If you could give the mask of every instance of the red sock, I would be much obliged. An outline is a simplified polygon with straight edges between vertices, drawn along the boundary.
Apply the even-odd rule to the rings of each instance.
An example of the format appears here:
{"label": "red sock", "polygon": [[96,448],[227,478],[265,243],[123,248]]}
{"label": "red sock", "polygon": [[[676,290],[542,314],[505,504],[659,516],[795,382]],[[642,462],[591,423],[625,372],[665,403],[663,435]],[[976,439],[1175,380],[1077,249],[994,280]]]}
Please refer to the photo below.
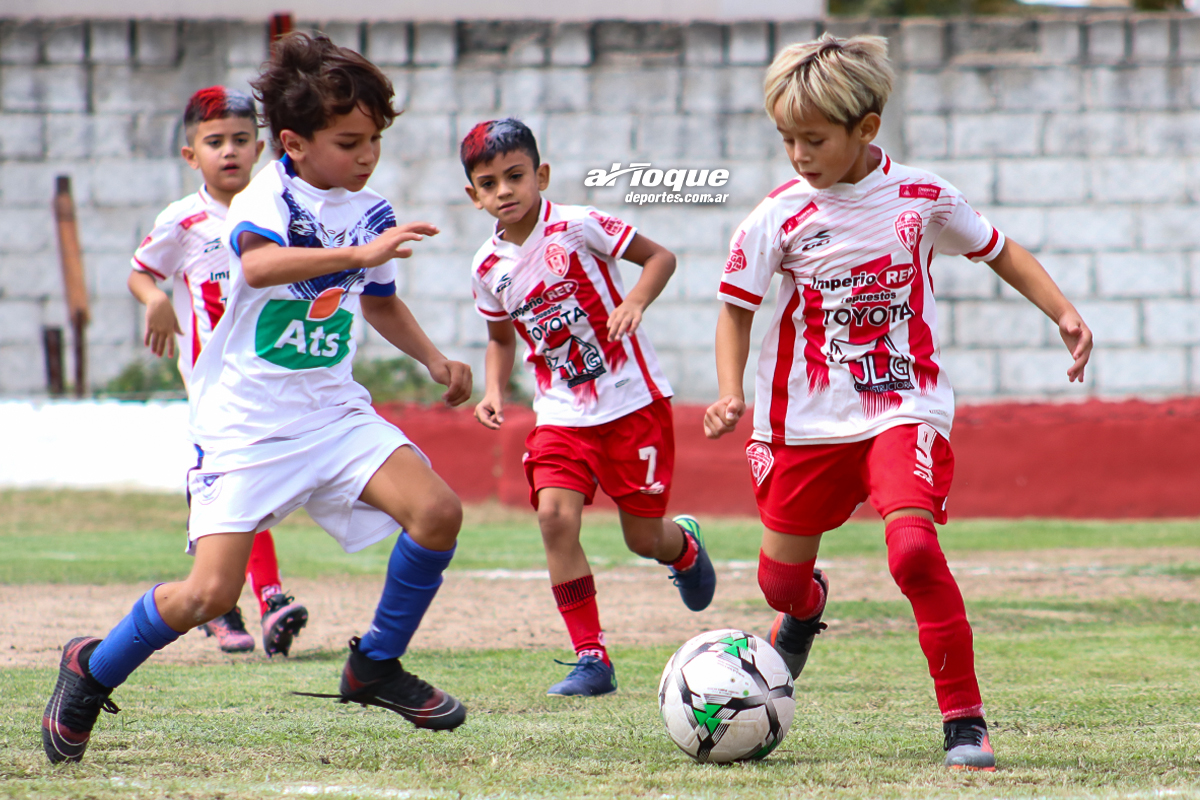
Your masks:
{"label": "red sock", "polygon": [[681,555],[673,561],[660,562],[672,568],[677,572],[683,572],[695,565],[699,550],[697,542],[683,530],[682,526],[678,526],[678,523],[670,523],[679,527],[684,541],[684,546]]}
{"label": "red sock", "polygon": [[564,620],[574,648],[578,656],[591,655],[601,658],[606,665],[612,666],[604,644],[604,639],[600,624],[593,575],[587,575],[580,578],[554,585],[552,589],[558,609]]}
{"label": "red sock", "polygon": [[948,567],[938,542],[933,522],[920,517],[900,517],[887,524],[886,531],[889,568],[897,584],[912,605],[917,623],[920,646],[928,662],[939,706],[945,721],[958,718],[982,716],[982,702],[974,667],[972,634],[961,593]]}
{"label": "red sock", "polygon": [[816,558],[796,565],[775,561],[760,551],[758,578],[760,587],[769,606],[774,609],[800,619],[811,618],[823,610],[825,602],[824,592],[813,576]]}
{"label": "red sock", "polygon": [[273,539],[270,530],[259,532],[255,537],[247,566],[247,575],[253,592],[259,603],[261,615],[267,613],[267,598],[282,591],[281,582]]}

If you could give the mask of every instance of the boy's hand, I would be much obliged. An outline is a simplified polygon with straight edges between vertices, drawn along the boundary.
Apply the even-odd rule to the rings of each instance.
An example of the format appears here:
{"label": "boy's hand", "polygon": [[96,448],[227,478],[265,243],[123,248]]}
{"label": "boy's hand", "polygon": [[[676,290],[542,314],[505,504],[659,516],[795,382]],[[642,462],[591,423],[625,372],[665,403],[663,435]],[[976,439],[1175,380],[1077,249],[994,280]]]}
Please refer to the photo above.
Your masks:
{"label": "boy's hand", "polygon": [[1067,371],[1069,382],[1077,381],[1082,382],[1084,378],[1084,369],[1090,357],[1093,345],[1093,336],[1091,331],[1078,313],[1073,309],[1061,317],[1058,321],[1060,335],[1075,362]]}
{"label": "boy's hand", "polygon": [[153,299],[147,304],[145,317],[146,327],[144,343],[157,356],[175,357],[175,335],[182,333],[170,300],[166,293]]}
{"label": "boy's hand", "polygon": [[472,379],[471,368],[467,364],[443,358],[439,361],[431,362],[428,368],[431,378],[438,383],[449,387],[442,398],[447,405],[453,407],[461,404],[469,398],[472,392]]}
{"label": "boy's hand", "polygon": [[440,230],[429,222],[415,222],[387,229],[368,244],[357,246],[354,250],[362,268],[370,268],[379,266],[395,258],[408,258],[413,254],[413,249],[401,246],[406,242],[421,241],[426,236],[436,235]]}
{"label": "boy's hand", "polygon": [[608,320],[607,327],[610,341],[619,341],[627,335],[632,335],[637,329],[642,319],[643,308],[635,303],[626,300],[614,309]]}
{"label": "boy's hand", "polygon": [[717,439],[727,433],[734,431],[738,422],[746,409],[745,401],[732,395],[727,395],[710,406],[706,411],[703,424],[706,437],[712,439]]}
{"label": "boy's hand", "polygon": [[486,427],[492,430],[498,430],[504,422],[502,407],[503,403],[501,397],[488,394],[477,404],[474,413],[476,419]]}

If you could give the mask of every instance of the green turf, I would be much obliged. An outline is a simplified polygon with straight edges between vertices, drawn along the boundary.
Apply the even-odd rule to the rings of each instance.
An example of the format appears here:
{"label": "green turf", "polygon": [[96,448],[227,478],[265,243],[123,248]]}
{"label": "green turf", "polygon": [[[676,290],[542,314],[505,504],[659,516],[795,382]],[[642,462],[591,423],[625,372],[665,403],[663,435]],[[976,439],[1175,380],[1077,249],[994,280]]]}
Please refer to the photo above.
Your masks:
{"label": "green turf", "polygon": [[[186,509],[182,497],[168,495],[49,491],[41,492],[0,492],[0,583],[88,583],[139,582],[180,578],[190,569],[190,559],[183,554]],[[1138,521],[970,520],[951,523],[940,532],[947,552],[1107,547],[1200,546],[1200,524],[1193,520]],[[526,511],[493,510],[483,513],[469,509],[452,569],[544,569],[544,557],[534,515]],[[382,573],[391,549],[381,544],[349,556],[301,512],[276,529],[280,565],[286,575],[313,578],[343,574]],[[702,518],[706,539],[715,560],[756,561],[762,529],[752,519]],[[585,517],[583,543],[593,563],[600,566],[637,561],[624,546],[615,514],[590,511]],[[851,523],[825,536],[821,556],[831,558],[885,554],[881,524]],[[1181,576],[1200,574],[1200,564],[1183,562],[1153,568]]]}
{"label": "green turf", "polygon": [[43,762],[37,725],[53,675],[46,669],[0,669],[0,796],[50,798],[252,798],[321,793],[341,797],[849,797],[1094,798],[1200,795],[1199,606],[1175,602],[1077,602],[1066,600],[973,607],[979,668],[1001,770],[993,774],[958,774],[941,768],[940,731],[931,686],[903,605],[831,602],[829,617],[840,621],[819,643],[799,686],[796,722],[784,744],[763,763],[729,766],[695,765],[672,746],[656,715],[656,683],[670,648],[613,648],[622,687],[616,696],[590,700],[550,698],[541,693],[562,671],[545,652],[413,653],[408,666],[458,694],[471,708],[468,724],[454,733],[417,732],[389,713],[287,695],[289,689],[334,691],[342,653],[321,653],[268,662],[256,655],[205,667],[146,666],[115,694],[122,713],[102,718],[84,763],[54,769]]}

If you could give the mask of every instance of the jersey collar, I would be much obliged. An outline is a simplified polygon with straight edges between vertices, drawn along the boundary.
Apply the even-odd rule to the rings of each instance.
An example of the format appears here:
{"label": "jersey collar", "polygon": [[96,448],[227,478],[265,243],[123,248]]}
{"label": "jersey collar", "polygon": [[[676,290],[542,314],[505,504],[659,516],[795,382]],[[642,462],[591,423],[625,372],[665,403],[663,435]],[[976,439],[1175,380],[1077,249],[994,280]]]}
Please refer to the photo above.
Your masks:
{"label": "jersey collar", "polygon": [[205,206],[205,209],[214,216],[222,219],[226,218],[228,207],[215,200],[208,191],[206,185],[202,185],[198,192]]}
{"label": "jersey collar", "polygon": [[495,223],[492,239],[493,247],[498,251],[505,247],[519,252],[523,251],[535,241],[540,239],[551,215],[552,203],[543,196],[539,209],[538,220],[523,244],[519,247],[508,241],[501,238],[499,222]]}
{"label": "jersey collar", "polygon": [[854,184],[844,183],[837,183],[830,187],[818,191],[818,194],[827,194],[848,197],[866,194],[874,189],[886,180],[894,168],[893,162],[880,145],[872,144],[868,146],[880,156],[879,165],[861,180]]}

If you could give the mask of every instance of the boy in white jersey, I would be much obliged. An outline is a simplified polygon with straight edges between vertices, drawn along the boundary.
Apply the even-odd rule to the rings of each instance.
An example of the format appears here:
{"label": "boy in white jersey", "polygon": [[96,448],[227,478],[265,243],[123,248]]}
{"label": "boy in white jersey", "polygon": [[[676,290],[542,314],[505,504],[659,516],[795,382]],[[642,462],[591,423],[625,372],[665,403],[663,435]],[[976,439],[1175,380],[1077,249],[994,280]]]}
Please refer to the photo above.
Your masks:
{"label": "boy in white jersey", "polygon": [[884,39],[865,36],[842,40],[827,34],[818,41],[793,45],[781,52],[766,74],[764,101],[798,177],[775,190],[735,231],[721,286],[716,346],[721,399],[708,409],[703,423],[710,439],[733,431],[746,408],[742,388],[752,320],[775,274],[783,275],[778,305],[759,355],[753,432],[746,449],[764,530],[758,579],[768,604],[779,613],[769,637],[796,677],[803,668],[825,608],[828,582],[815,563],[821,535],[842,525],[868,496],[885,520],[889,570],[912,605],[942,715],[947,767],[992,770],[995,765],[974,668],[972,638],[961,595],[939,546],[933,522],[944,523],[954,460],[948,440],[954,408],[951,387],[941,367],[930,265],[935,252],[966,256],[989,266],[1054,320],[1073,360],[1068,380],[1082,380],[1092,345],[1091,332],[1036,259],[977,214],[955,188],[933,174],[894,163],[873,141],[893,82]]}
{"label": "boy in white jersey", "polygon": [[[534,134],[517,119],[480,122],[464,139],[459,152],[470,183],[466,190],[475,205],[497,218],[495,233],[478,251],[473,263],[472,288],[478,312],[487,320],[486,391],[474,414],[487,428],[498,429],[503,422],[504,389],[510,380],[518,334],[527,347],[525,362],[535,377],[537,425],[526,441],[525,469],[545,546],[553,593],[578,657],[570,674],[548,690],[551,695],[596,696],[616,691],[615,673],[605,647],[590,565],[579,541],[583,506],[592,503],[597,485],[617,502],[626,543],[633,552],[668,566],[686,606],[696,612],[709,606],[717,580],[694,519],[685,515],[664,521],[675,457],[670,389],[640,320],[645,309],[659,294],[675,268],[675,256],[620,220],[587,207],[555,205],[541,196],[549,181],[549,165],[540,162]],[[624,298],[616,260],[622,258],[644,268],[638,283]]]}
{"label": "boy in white jersey", "polygon": [[324,38],[294,33],[275,41],[270,61],[253,84],[283,158],[268,165],[231,203],[224,242],[231,249],[228,307],[191,371],[191,434],[202,454],[200,466],[190,472],[192,572],[184,581],[159,584],[136,601],[132,610],[103,640],[79,636],[64,647],[59,678],[42,721],[43,747],[51,762],[80,760],[100,710],[117,711],[109,696],[144,660],[185,632],[230,610],[239,596],[254,535],[301,506],[351,553],[403,529],[390,558],[383,593],[368,633],[352,639],[338,694],[325,696],[391,709],[421,728],[451,729],[466,720],[462,703],[403,669],[399,660],[433,598],[452,557],[461,520],[461,503],[405,435],[373,412],[368,393],[353,381],[351,325],[357,308],[383,337],[427,367],[433,380],[448,386],[444,400],[455,406],[472,392],[469,367],[447,359],[430,341],[395,292],[395,258],[412,255],[404,244],[438,232],[428,222],[397,226],[389,203],[365,186],[379,159],[381,133],[395,117],[392,83],[367,59]]}
{"label": "boy in white jersey", "polygon": [[[223,314],[229,283],[228,252],[222,242],[229,202],[250,183],[252,170],[266,143],[258,140],[258,117],[253,99],[244,93],[218,86],[198,90],[190,99],[184,111],[184,129],[187,143],[180,152],[191,168],[199,170],[205,182],[199,191],[167,206],[134,255],[128,285],[135,297],[146,306],[145,344],[158,356],[173,355],[177,344],[179,369],[185,385],[190,385],[192,367]],[[294,637],[307,624],[308,610],[283,592],[273,539],[269,529],[256,534],[246,573],[261,611],[264,649],[268,656],[288,653]],[[240,609],[237,605],[227,613],[201,626],[208,636],[214,636],[224,652],[253,651],[255,641],[246,631]],[[172,280],[173,289],[171,297],[157,287],[157,280]]]}

